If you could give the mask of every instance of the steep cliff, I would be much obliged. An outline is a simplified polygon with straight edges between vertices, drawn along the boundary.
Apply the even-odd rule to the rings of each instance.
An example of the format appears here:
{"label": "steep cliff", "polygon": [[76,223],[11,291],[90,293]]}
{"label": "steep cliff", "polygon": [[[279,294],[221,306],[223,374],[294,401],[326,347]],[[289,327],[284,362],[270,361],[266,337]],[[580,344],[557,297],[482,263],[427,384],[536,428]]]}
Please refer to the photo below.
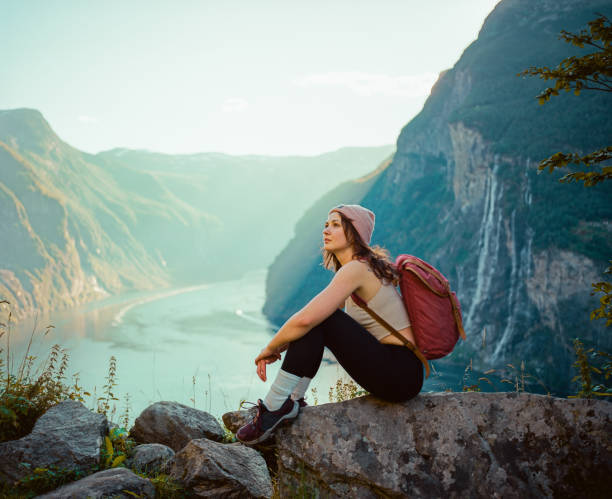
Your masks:
{"label": "steep cliff", "polygon": [[[562,184],[546,173],[538,175],[537,162],[558,150],[587,152],[608,144],[612,135],[611,97],[596,92],[561,96],[540,107],[534,97],[544,86],[539,80],[518,78],[515,74],[532,65],[554,65],[575,49],[556,39],[560,30],[579,31],[598,11],[611,15],[612,2],[502,0],[487,18],[476,40],[466,50],[453,68],[442,73],[421,113],[403,128],[397,140],[397,151],[390,166],[376,178],[365,194],[346,196],[338,202],[360,202],[377,214],[373,242],[387,247],[392,254],[411,253],[432,262],[448,276],[461,301],[468,340],[445,361],[463,363],[472,358],[481,369],[504,367],[505,363],[525,361],[530,371],[549,391],[568,391],[572,353],[570,339],[579,336],[608,349],[612,342],[601,324],[588,322],[589,311],[597,305],[590,293],[590,283],[598,280],[612,255],[612,186],[602,185],[591,188]],[[284,282],[284,289],[268,286],[265,313],[278,324],[305,303],[331,277],[315,264],[304,270],[305,279],[294,279],[285,270],[303,262],[301,254],[318,249],[321,224],[316,231],[311,225],[301,231],[278,259],[285,267],[271,266],[269,283]],[[330,206],[318,205],[312,209],[324,214]]]}
{"label": "steep cliff", "polygon": [[0,111],[0,198],[2,246],[0,253],[0,296],[10,302],[13,316],[19,317],[32,312],[73,306],[129,288],[148,289],[169,284],[169,274],[160,260],[146,251],[139,240],[133,236],[135,226],[142,222],[143,210],[157,211],[156,219],[161,223],[165,218],[175,222],[190,216],[189,211],[168,202],[161,193],[151,199],[119,190],[111,175],[87,161],[87,156],[64,143],[52,130],[37,110]]}

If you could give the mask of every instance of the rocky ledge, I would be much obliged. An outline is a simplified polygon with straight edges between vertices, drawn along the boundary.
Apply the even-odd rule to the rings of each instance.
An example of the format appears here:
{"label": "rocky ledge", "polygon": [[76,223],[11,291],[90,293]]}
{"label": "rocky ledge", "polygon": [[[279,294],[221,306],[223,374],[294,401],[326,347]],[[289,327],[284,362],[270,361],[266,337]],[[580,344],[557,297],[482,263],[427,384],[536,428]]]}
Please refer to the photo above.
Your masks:
{"label": "rocky ledge", "polygon": [[[390,404],[370,396],[344,402],[304,408],[294,423],[280,427],[275,437],[278,483],[282,497],[302,494],[326,497],[481,497],[485,498],[572,497],[608,497],[607,484],[612,472],[612,403],[603,400],[563,399],[527,393],[472,393],[422,394],[405,404]],[[245,410],[224,415],[224,424],[233,432],[250,416]]]}
{"label": "rocky ledge", "polygon": [[297,421],[280,429],[276,437],[278,457],[278,476],[281,497],[288,497],[297,492],[317,491],[321,497],[481,497],[485,498],[572,497],[608,497],[609,478],[612,474],[612,404],[604,400],[564,399],[524,393],[439,393],[421,395],[405,404],[388,404],[372,397],[364,397],[340,403],[304,408]]}

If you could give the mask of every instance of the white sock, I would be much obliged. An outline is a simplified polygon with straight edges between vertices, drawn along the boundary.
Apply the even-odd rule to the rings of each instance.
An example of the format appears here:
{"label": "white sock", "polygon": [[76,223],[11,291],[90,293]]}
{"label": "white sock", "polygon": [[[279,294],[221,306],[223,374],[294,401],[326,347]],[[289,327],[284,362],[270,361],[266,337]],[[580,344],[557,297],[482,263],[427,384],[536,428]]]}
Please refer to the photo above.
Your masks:
{"label": "white sock", "polygon": [[291,398],[294,400],[298,400],[304,397],[309,385],[313,378],[302,377],[291,394]]}
{"label": "white sock", "polygon": [[287,372],[281,369],[278,373],[275,380],[263,401],[268,410],[273,411],[278,410],[290,395],[302,377],[300,377]]}

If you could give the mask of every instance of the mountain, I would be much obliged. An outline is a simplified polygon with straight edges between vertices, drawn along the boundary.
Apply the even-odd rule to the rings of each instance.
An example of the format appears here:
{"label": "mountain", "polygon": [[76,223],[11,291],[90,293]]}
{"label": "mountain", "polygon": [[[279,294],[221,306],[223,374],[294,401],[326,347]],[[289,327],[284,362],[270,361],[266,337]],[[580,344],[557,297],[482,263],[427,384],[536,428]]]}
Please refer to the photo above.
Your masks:
{"label": "mountain", "polygon": [[235,277],[250,269],[265,267],[291,236],[294,224],[306,207],[322,193],[346,179],[370,170],[393,153],[393,147],[347,148],[314,157],[231,156],[213,153],[190,155],[166,155],[149,152],[118,149],[93,155],[76,150],[58,137],[39,111],[30,109],[0,110],[0,231],[3,243],[0,253],[0,297],[10,302],[14,318],[56,308],[65,308],[106,296],[132,290],[156,289]]}
{"label": "mountain", "polygon": [[589,312],[597,306],[598,298],[590,296],[591,283],[601,280],[612,254],[612,185],[602,184],[588,188],[575,184],[559,184],[559,175],[538,174],[538,161],[560,150],[588,152],[610,144],[612,133],[612,98],[601,91],[562,95],[540,107],[535,97],[546,85],[535,78],[517,77],[517,73],[530,66],[555,66],[560,60],[580,50],[557,39],[561,29],[577,32],[600,12],[612,17],[612,1],[502,0],[487,17],[476,41],[467,47],[453,68],[442,73],[420,113],[402,129],[391,164],[370,179],[366,192],[348,184],[313,205],[296,227],[296,235],[270,267],[264,312],[274,323],[280,324],[319,291],[332,277],[321,267],[320,246],[322,223],[333,204],[359,202],[377,213],[373,243],[385,246],[393,254],[412,253],[432,263],[447,275],[462,304],[468,341],[458,346],[451,356],[437,364],[474,362],[474,367],[483,370],[525,363],[535,390],[568,393],[571,376],[572,338],[580,337],[601,348],[612,348],[612,340],[601,322],[589,322]]}
{"label": "mountain", "polygon": [[[147,175],[134,172],[134,184],[148,187],[147,195],[119,186],[112,174],[92,163],[89,156],[69,146],[56,135],[38,111],[23,109],[0,112],[0,200],[3,243],[0,263],[0,294],[10,302],[13,315],[19,317],[37,310],[42,311],[57,307],[68,307],[128,289],[151,289],[170,286],[172,266],[179,258],[167,261],[162,255],[173,243],[188,248],[198,247],[193,236],[214,228],[212,217],[197,211],[174,197]],[[153,225],[160,232],[172,232],[172,240],[160,239],[155,247],[146,249],[138,234]]]}
{"label": "mountain", "polygon": [[[309,205],[323,194],[347,179],[371,170],[394,152],[394,146],[377,147],[354,147],[310,157],[291,156],[271,157],[254,155],[234,156],[216,153],[205,153],[189,155],[167,155],[142,151],[115,150],[98,154],[94,161],[106,168],[127,169],[148,174],[175,196],[194,208],[213,214],[219,222],[218,230],[210,241],[217,255],[223,254],[223,259],[216,262],[224,267],[218,277],[231,277],[251,268],[263,268],[268,266],[292,236],[295,223]],[[188,266],[192,268],[198,264],[194,262]]]}

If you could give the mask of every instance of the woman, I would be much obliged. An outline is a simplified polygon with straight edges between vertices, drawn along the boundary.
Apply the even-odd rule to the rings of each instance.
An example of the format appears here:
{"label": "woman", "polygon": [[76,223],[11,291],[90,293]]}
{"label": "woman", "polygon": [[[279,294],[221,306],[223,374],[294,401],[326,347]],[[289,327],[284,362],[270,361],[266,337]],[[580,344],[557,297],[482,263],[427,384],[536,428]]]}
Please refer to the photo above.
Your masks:
{"label": "woman", "polygon": [[350,294],[354,293],[404,337],[415,345],[414,337],[403,302],[396,288],[398,274],[388,259],[388,252],[378,247],[369,247],[376,217],[371,211],[359,205],[340,205],[330,210],[323,232],[323,253],[325,267],[336,272],[330,284],[284,324],[255,360],[258,377],[266,382],[266,365],[281,359],[281,352],[286,351],[282,367],[264,400],[258,400],[257,413],[251,422],[240,428],[236,435],[238,440],[249,445],[265,440],[282,420],[296,417],[300,407],[306,405],[303,397],[322,360],[324,347],[328,347],[349,375],[368,392],[388,401],[399,402],[411,399],[421,391],[423,380],[423,367],[416,355],[397,338],[353,302]]}

